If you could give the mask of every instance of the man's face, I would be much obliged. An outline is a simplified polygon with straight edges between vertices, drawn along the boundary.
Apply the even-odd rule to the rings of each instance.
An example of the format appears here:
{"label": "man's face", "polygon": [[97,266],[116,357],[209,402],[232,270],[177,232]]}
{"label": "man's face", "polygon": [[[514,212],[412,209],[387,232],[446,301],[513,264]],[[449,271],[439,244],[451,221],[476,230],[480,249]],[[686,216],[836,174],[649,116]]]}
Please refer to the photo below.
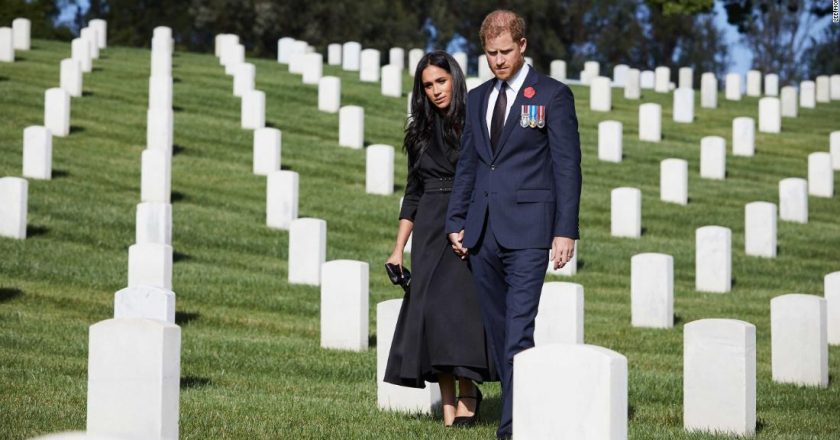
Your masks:
{"label": "man's face", "polygon": [[484,50],[490,69],[499,80],[506,81],[510,79],[520,69],[524,63],[524,54],[527,42],[524,37],[517,42],[513,41],[511,34],[507,31],[494,38],[486,38]]}

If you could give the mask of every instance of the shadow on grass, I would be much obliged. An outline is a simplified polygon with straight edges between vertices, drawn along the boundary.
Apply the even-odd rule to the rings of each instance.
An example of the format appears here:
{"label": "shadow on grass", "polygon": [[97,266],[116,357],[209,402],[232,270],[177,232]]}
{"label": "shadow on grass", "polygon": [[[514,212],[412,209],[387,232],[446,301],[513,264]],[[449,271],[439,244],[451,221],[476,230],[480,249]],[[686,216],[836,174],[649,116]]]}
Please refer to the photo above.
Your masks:
{"label": "shadow on grass", "polygon": [[100,67],[93,67],[92,70],[92,72],[99,72],[104,71],[104,68]]}
{"label": "shadow on grass", "polygon": [[70,174],[67,170],[59,169],[56,169],[52,170],[52,177],[53,179],[58,178],[66,178],[70,176]]}
{"label": "shadow on grass", "polygon": [[635,415],[635,409],[633,405],[632,404],[628,404],[628,422],[633,420]]}
{"label": "shadow on grass", "polygon": [[186,325],[197,319],[201,316],[198,312],[189,312],[183,311],[185,312],[176,311],[175,316],[175,323],[180,326]]}
{"label": "shadow on grass", "polygon": [[19,289],[15,288],[0,288],[0,303],[8,302],[17,298],[23,295],[23,291]]}
{"label": "shadow on grass", "polygon": [[23,62],[27,61],[27,59],[26,57],[22,57],[17,55],[15,55],[14,60],[16,62]]}
{"label": "shadow on grass", "polygon": [[586,262],[585,260],[578,260],[577,265],[577,269],[579,270],[583,268],[585,266]]}
{"label": "shadow on grass", "polygon": [[172,107],[173,113],[179,113],[184,111],[184,108],[179,106],[174,106]]}
{"label": "shadow on grass", "polygon": [[377,342],[377,336],[375,335],[370,335],[368,339],[368,347],[372,348],[376,348]]}
{"label": "shadow on grass", "polygon": [[171,193],[170,200],[171,198],[171,203],[180,202],[188,200],[188,198],[184,193],[176,191],[172,191]]}
{"label": "shadow on grass", "polygon": [[265,123],[265,127],[272,128],[278,128],[278,127],[275,123],[267,121]]}
{"label": "shadow on grass", "polygon": [[27,238],[31,237],[40,236],[46,235],[49,231],[47,227],[39,225],[27,225]]}
{"label": "shadow on grass", "polygon": [[177,155],[185,151],[185,149],[183,146],[176,144],[174,145],[173,146],[173,156],[176,155]]}
{"label": "shadow on grass", "polygon": [[81,133],[85,131],[86,130],[84,127],[73,125],[71,125],[70,128],[70,134],[79,133]]}
{"label": "shadow on grass", "polygon": [[175,251],[173,254],[173,263],[177,263],[179,262],[192,260],[192,257],[186,254],[179,252]]}
{"label": "shadow on grass", "polygon": [[404,190],[404,186],[403,184],[395,183],[393,187],[395,193],[402,193]]}
{"label": "shadow on grass", "polygon": [[683,323],[684,321],[682,317],[680,315],[674,314],[673,317],[673,325],[676,326],[677,326]]}
{"label": "shadow on grass", "polygon": [[765,422],[762,418],[757,418],[756,421],[756,430],[755,428],[756,433],[758,433],[762,431],[767,426]]}
{"label": "shadow on grass", "polygon": [[294,168],[289,166],[285,164],[281,164],[281,170],[285,170],[292,171],[294,170]]}
{"label": "shadow on grass", "polygon": [[9,80],[9,78],[4,76],[0,76],[0,82],[7,81]]}
{"label": "shadow on grass", "polygon": [[178,77],[173,77],[173,83],[179,83],[183,81]]}
{"label": "shadow on grass", "polygon": [[204,387],[212,385],[212,382],[209,378],[192,376],[185,376],[180,379],[180,389],[195,389]]}
{"label": "shadow on grass", "polygon": [[90,91],[83,91],[82,93],[82,97],[85,97],[94,96],[94,93]]}

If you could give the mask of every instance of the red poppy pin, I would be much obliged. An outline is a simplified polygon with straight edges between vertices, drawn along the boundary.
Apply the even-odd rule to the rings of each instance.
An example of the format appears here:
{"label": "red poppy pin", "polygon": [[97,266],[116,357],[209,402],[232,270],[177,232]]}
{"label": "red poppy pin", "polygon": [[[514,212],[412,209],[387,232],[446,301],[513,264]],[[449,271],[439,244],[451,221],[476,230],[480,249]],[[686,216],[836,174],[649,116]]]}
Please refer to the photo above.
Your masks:
{"label": "red poppy pin", "polygon": [[525,97],[529,99],[536,95],[534,94],[536,93],[534,88],[529,86],[529,87],[526,88],[523,93]]}

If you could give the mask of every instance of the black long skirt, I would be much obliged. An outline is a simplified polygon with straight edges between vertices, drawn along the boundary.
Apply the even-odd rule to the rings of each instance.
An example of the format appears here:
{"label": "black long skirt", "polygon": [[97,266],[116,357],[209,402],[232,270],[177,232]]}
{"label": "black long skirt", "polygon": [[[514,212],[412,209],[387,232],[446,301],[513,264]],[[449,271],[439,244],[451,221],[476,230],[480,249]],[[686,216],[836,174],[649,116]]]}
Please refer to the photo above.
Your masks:
{"label": "black long skirt", "polygon": [[498,380],[484,332],[474,281],[467,262],[457,257],[452,250],[445,232],[444,224],[450,193],[425,193],[420,199],[414,221],[411,256],[412,284],[409,293],[405,294],[396,326],[384,378],[386,382],[407,387],[424,388],[426,382],[437,382],[437,374],[446,373],[480,382]]}

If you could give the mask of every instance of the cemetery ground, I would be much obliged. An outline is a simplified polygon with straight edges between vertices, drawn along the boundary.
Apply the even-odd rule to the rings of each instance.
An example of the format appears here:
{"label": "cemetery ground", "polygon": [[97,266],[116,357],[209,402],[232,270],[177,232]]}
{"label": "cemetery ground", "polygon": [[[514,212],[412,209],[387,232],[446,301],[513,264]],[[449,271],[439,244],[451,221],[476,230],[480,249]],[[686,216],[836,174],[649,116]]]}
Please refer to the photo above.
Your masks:
{"label": "cemetery ground", "polygon": [[[265,177],[252,175],[252,131],[240,129],[240,103],[231,93],[232,82],[212,55],[175,52],[173,58],[175,134],[172,180],[174,269],[172,286],[177,296],[177,322],[182,328],[180,432],[183,439],[254,438],[421,438],[492,439],[499,413],[499,384],[485,385],[481,419],[476,429],[445,430],[437,417],[381,412],[376,405],[375,305],[381,301],[402,296],[380,269],[392,248],[397,225],[398,203],[405,181],[405,154],[400,151],[407,100],[380,96],[379,83],[359,83],[358,73],[324,65],[324,73],[342,77],[342,103],[365,107],[365,142],[397,146],[395,195],[365,195],[365,152],[338,147],[338,115],[317,112],[317,86],[307,86],[274,60],[250,59],[257,67],[256,88],[266,92],[266,122],[282,130],[282,167],[300,173],[300,217],[318,217],[328,221],[327,260],[352,259],[370,263],[370,349],[364,353],[324,350],[319,347],[319,287],[287,284],[288,232],[265,227]],[[818,104],[817,109],[800,109],[799,118],[784,118],[781,135],[756,132],[756,157],[731,156],[731,122],[736,116],[758,117],[757,97],[728,102],[720,93],[716,110],[697,107],[692,125],[672,122],[672,95],[643,90],[642,101],[625,100],[620,88],[613,89],[612,113],[590,112],[588,87],[573,86],[580,125],[584,176],[578,275],[568,278],[549,277],[549,281],[573,281],[585,287],[585,341],[626,355],[629,368],[629,436],[634,439],[671,438],[709,439],[717,436],[682,431],[682,325],[701,318],[737,318],[757,325],[757,437],[771,439],[826,439],[840,436],[840,346],[829,347],[830,384],[825,390],[772,383],[770,361],[770,298],[791,292],[823,295],[823,275],[840,269],[840,205],[835,177],[835,198],[809,197],[809,224],[778,222],[778,257],[769,259],[744,255],[744,205],[754,201],[778,202],[778,181],[787,177],[807,177],[807,154],[828,149],[829,132],[840,129],[840,103]],[[134,242],[135,205],[140,202],[140,156],[145,146],[150,51],[111,46],[84,79],[84,97],[72,99],[70,137],[53,139],[53,181],[29,180],[29,223],[27,240],[0,239],[0,439],[21,439],[48,432],[85,429],[88,326],[113,316],[114,293],[127,285],[127,247]],[[69,56],[70,44],[35,39],[32,49],[0,67],[0,176],[20,176],[23,128],[43,123],[44,90],[58,86],[60,60]],[[630,258],[640,252],[660,252],[674,256],[674,329],[638,329],[630,323]],[[694,290],[694,230],[709,224],[732,228],[733,290],[726,294],[699,293]],[[640,239],[610,237],[610,190],[624,185],[642,190],[642,235]],[[659,162],[672,156],[689,162],[689,204],[685,206],[659,201]],[[700,138],[714,134],[727,139],[727,178],[721,181],[699,178]],[[623,163],[597,161],[597,123],[610,118],[624,123]],[[663,141],[656,143],[638,141],[638,105],[644,101],[663,104]],[[405,75],[404,91],[410,90],[411,78]]]}

